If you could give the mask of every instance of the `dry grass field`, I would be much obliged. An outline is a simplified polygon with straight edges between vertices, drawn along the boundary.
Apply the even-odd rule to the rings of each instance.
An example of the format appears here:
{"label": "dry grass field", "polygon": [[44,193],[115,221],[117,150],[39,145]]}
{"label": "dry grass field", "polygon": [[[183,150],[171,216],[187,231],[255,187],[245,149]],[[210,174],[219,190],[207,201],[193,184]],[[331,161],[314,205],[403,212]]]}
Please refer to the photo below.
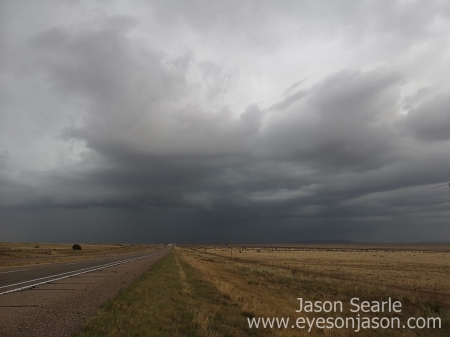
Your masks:
{"label": "dry grass field", "polygon": [[[314,331],[307,335],[346,336],[448,336],[450,332],[450,302],[449,279],[450,257],[448,253],[438,252],[401,251],[397,252],[365,251],[349,251],[313,248],[301,250],[264,248],[259,247],[236,249],[232,260],[230,249],[216,247],[203,250],[196,246],[196,250],[188,249],[181,250],[181,255],[187,262],[201,273],[222,293],[238,303],[241,311],[251,317],[280,317],[287,316],[294,320],[298,316],[294,311],[297,307],[296,298],[301,297],[307,300],[318,301],[342,301],[345,305],[354,297],[377,301],[386,300],[389,296],[402,302],[403,308],[399,317],[404,320],[410,317],[420,317],[439,316],[442,320],[442,330],[367,330],[356,333],[352,331],[335,329]],[[272,333],[277,336],[300,336],[302,332],[283,329],[278,329]],[[318,313],[302,313],[302,316],[318,317]],[[331,316],[343,316],[348,308],[343,313],[330,313]],[[414,282],[416,287],[426,291],[414,291]]]}
{"label": "dry grass field", "polygon": [[[250,260],[265,264],[289,268],[305,274],[369,283],[370,284],[413,291],[421,293],[425,292],[446,294],[450,296],[450,246],[407,246],[400,249],[396,246],[372,247],[345,247],[339,246],[321,247],[310,247],[233,247],[233,258],[240,260]],[[201,251],[207,252],[216,255],[227,257],[231,257],[231,249],[227,247],[196,247]]]}
{"label": "dry grass field", "polygon": [[[278,249],[263,247],[234,247],[232,260],[229,248],[215,247],[184,246],[178,247],[130,288],[123,291],[116,299],[109,303],[89,322],[81,336],[197,336],[204,337],[247,336],[364,336],[431,336],[442,337],[450,335],[450,295],[447,282],[448,277],[449,257],[447,252],[391,251],[350,251],[322,249]],[[278,328],[249,328],[248,319],[263,317],[288,317],[292,323],[300,316],[311,319],[319,317],[356,317],[350,310],[349,300],[354,297],[370,301],[381,301],[389,298],[402,303],[401,313],[366,313],[366,317],[380,317],[397,318],[404,322],[410,317],[441,318],[441,329],[365,329],[358,332],[353,329],[341,329],[313,328],[309,333],[306,329]],[[341,301],[344,305],[343,312],[318,313],[296,312],[299,297],[313,301]],[[418,289],[410,288],[415,282]]]}
{"label": "dry grass field", "polygon": [[35,243],[0,243],[0,268],[49,263],[68,261],[73,261],[101,256],[105,256],[111,254],[134,252],[151,249],[155,249],[163,245],[142,245],[120,244],[85,244],[79,243],[83,250],[72,250],[72,244]]}

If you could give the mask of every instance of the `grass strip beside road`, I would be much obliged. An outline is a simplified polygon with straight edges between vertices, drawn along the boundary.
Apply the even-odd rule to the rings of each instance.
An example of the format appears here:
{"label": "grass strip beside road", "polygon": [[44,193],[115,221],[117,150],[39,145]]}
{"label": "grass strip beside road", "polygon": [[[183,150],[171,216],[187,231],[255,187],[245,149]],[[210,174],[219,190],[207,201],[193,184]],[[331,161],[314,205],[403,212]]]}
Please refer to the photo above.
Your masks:
{"label": "grass strip beside road", "polygon": [[105,336],[196,336],[205,337],[234,336],[249,336],[246,317],[241,312],[235,303],[230,300],[209,283],[202,279],[198,272],[180,258],[174,249],[170,254],[158,262],[147,272],[138,278],[129,288],[122,290],[115,299],[103,305],[97,314],[88,322],[83,331],[75,335],[76,337]]}

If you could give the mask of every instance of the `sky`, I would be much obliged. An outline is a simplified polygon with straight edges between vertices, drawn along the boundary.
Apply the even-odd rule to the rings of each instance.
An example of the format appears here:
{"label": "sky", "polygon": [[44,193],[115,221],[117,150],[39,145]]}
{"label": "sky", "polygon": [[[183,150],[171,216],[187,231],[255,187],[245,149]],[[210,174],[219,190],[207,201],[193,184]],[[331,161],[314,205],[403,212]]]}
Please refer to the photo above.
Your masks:
{"label": "sky", "polygon": [[235,243],[281,243],[309,240],[350,240],[364,242],[450,241],[450,203],[415,207],[450,200],[450,3],[446,1],[325,1],[179,0],[157,1],[20,1],[4,0],[0,2],[0,241],[59,242],[133,242],[225,243],[232,237]]}

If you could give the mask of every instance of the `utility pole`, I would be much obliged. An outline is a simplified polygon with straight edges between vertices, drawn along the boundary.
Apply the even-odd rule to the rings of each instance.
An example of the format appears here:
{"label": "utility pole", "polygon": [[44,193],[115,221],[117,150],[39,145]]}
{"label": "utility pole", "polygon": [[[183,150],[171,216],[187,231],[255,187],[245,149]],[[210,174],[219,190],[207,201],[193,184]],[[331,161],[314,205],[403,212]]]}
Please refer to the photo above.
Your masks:
{"label": "utility pole", "polygon": [[232,249],[233,251],[232,242],[232,235],[230,238],[230,248],[231,260],[232,258]]}

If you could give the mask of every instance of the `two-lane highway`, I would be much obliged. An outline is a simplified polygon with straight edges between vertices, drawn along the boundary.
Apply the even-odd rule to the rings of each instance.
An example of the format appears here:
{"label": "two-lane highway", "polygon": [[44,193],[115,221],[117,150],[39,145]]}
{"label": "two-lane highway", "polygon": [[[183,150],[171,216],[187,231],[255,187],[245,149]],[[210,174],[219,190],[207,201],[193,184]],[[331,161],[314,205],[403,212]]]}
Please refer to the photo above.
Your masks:
{"label": "two-lane highway", "polygon": [[128,253],[118,254],[114,256],[110,256],[74,262],[69,262],[55,263],[35,266],[0,269],[0,296],[15,291],[27,289],[37,285],[47,283],[52,281],[98,270],[148,257],[165,253],[171,247],[166,247],[162,249],[151,251],[135,253]]}
{"label": "two-lane highway", "polygon": [[46,265],[0,269],[0,337],[57,337],[70,335],[80,331],[88,319],[97,312],[99,306],[106,301],[113,299],[121,289],[127,288],[140,275],[146,272],[158,261],[168,254],[172,247],[169,246],[158,250],[151,250],[119,255],[74,262],[57,263]]}

